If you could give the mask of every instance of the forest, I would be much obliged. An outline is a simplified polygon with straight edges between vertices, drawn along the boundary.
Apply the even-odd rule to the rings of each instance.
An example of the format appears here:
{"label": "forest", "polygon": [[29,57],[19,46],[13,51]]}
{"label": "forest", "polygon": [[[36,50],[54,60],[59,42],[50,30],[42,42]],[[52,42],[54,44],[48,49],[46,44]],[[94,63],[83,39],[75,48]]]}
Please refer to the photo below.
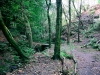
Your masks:
{"label": "forest", "polygon": [[0,75],[100,75],[100,0],[0,0]]}

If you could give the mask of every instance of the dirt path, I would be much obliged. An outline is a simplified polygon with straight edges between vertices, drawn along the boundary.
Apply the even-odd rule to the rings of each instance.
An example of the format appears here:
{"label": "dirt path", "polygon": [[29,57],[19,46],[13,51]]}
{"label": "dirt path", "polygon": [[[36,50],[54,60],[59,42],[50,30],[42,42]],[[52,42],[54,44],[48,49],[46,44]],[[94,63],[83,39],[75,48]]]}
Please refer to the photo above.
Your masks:
{"label": "dirt path", "polygon": [[22,68],[17,69],[11,73],[7,73],[7,75],[61,75],[60,70],[61,72],[62,66],[61,68],[61,64],[59,60],[52,60],[51,57],[49,57],[40,53],[38,53],[34,54],[33,58],[34,56],[33,61],[29,62],[27,65]]}
{"label": "dirt path", "polygon": [[78,74],[79,75],[100,75],[100,52],[98,51],[96,51],[92,49],[80,48],[82,47],[78,44],[75,44],[75,47],[77,48],[73,49],[72,54],[73,54],[75,59],[76,59],[78,64],[78,69],[77,67],[78,71],[77,70]]}
{"label": "dirt path", "polygon": [[[77,60],[77,65],[78,63],[77,70],[77,75],[100,75],[100,52],[92,49],[91,48],[87,49],[85,48],[81,48],[80,44],[71,45],[69,46],[65,44],[62,44],[61,46],[61,50],[65,50],[68,54],[69,53],[71,52],[76,60]],[[29,64],[23,68],[19,69],[16,71],[12,73],[8,74],[9,75],[14,75],[12,74],[17,75],[30,75],[28,74],[33,75],[61,75],[60,70],[61,72],[61,64],[60,62],[56,60],[56,61],[50,59],[52,58],[47,56],[48,54],[45,54],[46,55],[39,53],[37,53],[33,56],[35,57],[35,61],[30,62],[30,64]],[[52,50],[54,49],[52,49],[48,51],[51,51],[47,53],[51,54],[50,53],[54,52]]]}

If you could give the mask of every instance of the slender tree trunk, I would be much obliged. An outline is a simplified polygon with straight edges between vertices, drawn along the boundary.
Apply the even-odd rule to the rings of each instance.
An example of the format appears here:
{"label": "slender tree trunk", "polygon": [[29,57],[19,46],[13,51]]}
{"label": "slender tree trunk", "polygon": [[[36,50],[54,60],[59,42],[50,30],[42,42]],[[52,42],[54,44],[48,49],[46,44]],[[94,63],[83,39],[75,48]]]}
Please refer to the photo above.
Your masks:
{"label": "slender tree trunk", "polygon": [[81,18],[80,20],[81,16],[81,10],[82,4],[82,0],[81,1],[80,6],[79,17],[78,15],[79,19],[78,30],[78,42],[80,42],[80,30]]}
{"label": "slender tree trunk", "polygon": [[56,37],[55,41],[54,54],[53,59],[60,59],[60,41],[61,35],[62,21],[62,0],[56,0],[57,12],[56,25]]}
{"label": "slender tree trunk", "polygon": [[12,47],[16,48],[15,49],[18,53],[18,55],[22,58],[20,59],[28,58],[28,57],[24,52],[23,53],[21,49],[16,42],[12,36],[10,32],[7,27],[6,27],[2,18],[1,11],[0,12],[0,22],[1,28],[5,36],[8,41],[12,46]]}
{"label": "slender tree trunk", "polygon": [[29,42],[29,47],[32,48],[33,47],[33,43],[32,34],[31,27],[27,17],[26,15],[24,19],[25,23],[26,31],[26,36]]}
{"label": "slender tree trunk", "polygon": [[70,38],[71,26],[71,0],[69,0],[69,25],[67,26],[68,30],[67,40],[67,44],[71,43],[70,42]]}
{"label": "slender tree trunk", "polygon": [[22,15],[22,17],[24,21],[26,32],[25,30],[26,35],[29,45],[30,49],[31,48],[33,47],[33,43],[32,34],[31,27],[27,16],[24,9],[23,0],[21,0],[20,4]]}
{"label": "slender tree trunk", "polygon": [[49,0],[49,4],[47,0],[44,1],[46,1],[47,9],[47,15],[49,28],[49,48],[51,48],[51,21],[49,13],[49,11],[51,4],[51,0]]}
{"label": "slender tree trunk", "polygon": [[[77,11],[76,6],[75,8],[74,0],[72,0],[73,5],[78,16],[78,20],[79,18],[79,13],[81,13]],[[83,24],[80,18],[80,23],[82,26],[83,28]]]}
{"label": "slender tree trunk", "polygon": [[61,6],[63,6],[62,10],[62,14],[63,12],[65,17],[66,23],[69,21],[67,21],[69,18],[64,9],[64,5]]}

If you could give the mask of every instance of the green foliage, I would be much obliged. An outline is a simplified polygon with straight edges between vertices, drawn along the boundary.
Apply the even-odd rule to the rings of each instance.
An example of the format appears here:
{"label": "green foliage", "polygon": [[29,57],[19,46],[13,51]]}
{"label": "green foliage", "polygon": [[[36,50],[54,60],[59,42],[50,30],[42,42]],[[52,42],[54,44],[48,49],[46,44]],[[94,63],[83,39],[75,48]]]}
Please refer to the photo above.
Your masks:
{"label": "green foliage", "polygon": [[93,44],[92,47],[94,49],[98,49],[98,44]]}
{"label": "green foliage", "polygon": [[28,46],[28,42],[27,39],[26,41],[24,37],[23,40],[21,39],[18,40],[18,44],[22,47]]}
{"label": "green foliage", "polygon": [[72,59],[74,57],[72,55],[68,54],[64,51],[61,51],[60,54],[61,58],[64,57],[67,59]]}
{"label": "green foliage", "polygon": [[99,46],[100,46],[97,42],[99,41],[95,38],[94,38],[90,40],[89,45],[92,46],[93,49],[98,49],[99,51]]}
{"label": "green foliage", "polygon": [[94,46],[92,45],[96,44],[97,40],[98,39],[94,38],[90,40],[89,45]]}
{"label": "green foliage", "polygon": [[90,46],[94,49],[100,50],[100,44],[99,44],[97,39],[96,38],[92,38],[88,44],[84,45],[84,47]]}
{"label": "green foliage", "polygon": [[[0,54],[1,55],[5,56],[1,59],[3,60],[0,59],[0,75],[4,75],[8,72],[11,71],[12,73],[13,70],[23,66],[23,63],[26,63],[30,60],[24,59],[20,59],[18,55],[17,56],[16,51],[12,50],[14,51],[10,51],[9,53],[6,51],[7,54]],[[33,50],[33,49],[26,47],[22,47],[24,52],[27,56],[29,56],[34,53]],[[4,46],[4,48],[5,48],[5,47]]]}
{"label": "green foliage", "polygon": [[100,31],[100,22],[97,22],[91,25],[88,25],[87,29],[83,30],[82,33],[84,36],[84,37],[89,38],[93,38],[93,33],[97,31]]}
{"label": "green foliage", "polygon": [[17,64],[20,60],[19,56],[14,55],[14,60]]}
{"label": "green foliage", "polygon": [[43,50],[45,51],[40,52],[46,56],[50,56],[49,55],[47,52],[47,50]]}
{"label": "green foliage", "polygon": [[[27,47],[22,47],[22,50],[26,56],[30,57],[34,52],[35,51],[31,48]],[[22,62],[28,62],[30,60],[26,59],[22,59]]]}
{"label": "green foliage", "polygon": [[10,71],[9,66],[0,66],[0,75],[6,75],[7,72]]}
{"label": "green foliage", "polygon": [[6,50],[5,47],[8,46],[4,43],[0,43],[0,52]]}
{"label": "green foliage", "polygon": [[100,4],[100,0],[98,0],[99,5]]}
{"label": "green foliage", "polygon": [[100,43],[98,46],[98,50],[100,51]]}
{"label": "green foliage", "polygon": [[19,31],[16,29],[10,29],[10,31],[13,37],[16,37],[20,35]]}
{"label": "green foliage", "polygon": [[91,26],[91,31],[100,31],[100,22],[97,22]]}

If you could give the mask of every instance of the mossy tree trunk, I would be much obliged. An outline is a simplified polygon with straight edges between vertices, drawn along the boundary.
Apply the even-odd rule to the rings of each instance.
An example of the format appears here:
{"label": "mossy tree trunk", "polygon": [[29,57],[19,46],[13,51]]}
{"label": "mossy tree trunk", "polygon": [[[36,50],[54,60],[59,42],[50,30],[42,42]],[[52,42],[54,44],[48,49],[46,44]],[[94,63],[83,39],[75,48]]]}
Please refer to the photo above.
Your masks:
{"label": "mossy tree trunk", "polygon": [[47,15],[49,28],[49,48],[51,48],[51,21],[49,13],[49,11],[51,4],[51,0],[47,0],[49,1],[45,0],[46,2],[47,8]]}
{"label": "mossy tree trunk", "polygon": [[62,0],[56,0],[57,11],[56,24],[56,37],[55,41],[54,54],[53,59],[60,59],[60,41],[61,35],[62,21]]}
{"label": "mossy tree trunk", "polygon": [[24,21],[26,32],[25,30],[26,35],[29,45],[30,49],[31,48],[33,47],[33,43],[32,34],[31,27],[27,16],[25,12],[25,7],[23,3],[23,0],[21,0],[20,4],[22,15],[23,23]]}
{"label": "mossy tree trunk", "polygon": [[23,52],[14,39],[11,34],[7,27],[6,27],[2,18],[1,11],[0,12],[0,23],[2,31],[4,34],[6,38],[11,45],[11,46],[15,48],[15,49],[18,53],[18,55],[22,58],[20,59],[25,59],[29,57]]}
{"label": "mossy tree trunk", "polygon": [[26,15],[24,19],[25,23],[26,31],[26,36],[28,40],[29,43],[29,47],[32,48],[33,47],[33,43],[32,34],[31,27],[27,17]]}
{"label": "mossy tree trunk", "polygon": [[69,0],[69,23],[67,27],[68,31],[67,40],[67,44],[71,43],[70,42],[70,38],[71,26],[71,0]]}

